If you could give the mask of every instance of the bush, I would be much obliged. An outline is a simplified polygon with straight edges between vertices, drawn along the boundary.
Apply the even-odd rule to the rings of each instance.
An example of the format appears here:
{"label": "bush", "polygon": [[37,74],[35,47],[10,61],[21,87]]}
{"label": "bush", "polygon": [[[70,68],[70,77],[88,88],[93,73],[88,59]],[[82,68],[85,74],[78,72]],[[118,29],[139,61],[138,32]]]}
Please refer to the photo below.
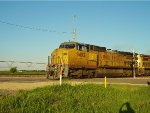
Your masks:
{"label": "bush", "polygon": [[17,72],[17,67],[12,67],[10,70],[11,73],[13,73]]}

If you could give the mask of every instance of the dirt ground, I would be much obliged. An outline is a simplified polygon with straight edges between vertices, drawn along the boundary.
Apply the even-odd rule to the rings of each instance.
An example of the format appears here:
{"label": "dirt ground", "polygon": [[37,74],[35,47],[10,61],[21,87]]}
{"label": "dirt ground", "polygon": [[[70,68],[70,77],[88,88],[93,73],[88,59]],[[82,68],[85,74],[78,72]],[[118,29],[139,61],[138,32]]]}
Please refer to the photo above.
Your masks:
{"label": "dirt ground", "polygon": [[[14,91],[17,90],[28,90],[49,85],[59,84],[59,80],[49,80],[44,77],[0,77],[0,90],[2,93],[2,90]],[[107,84],[123,84],[140,85],[148,85],[149,82],[150,84],[150,77],[146,78],[107,78]],[[87,83],[91,83],[104,84],[104,78],[94,78],[90,79],[75,79],[67,80],[63,80],[63,84],[64,82],[66,83],[70,83],[74,85],[74,84]]]}
{"label": "dirt ground", "polygon": [[37,88],[37,87],[41,87],[49,85],[57,84],[59,81],[50,81],[43,77],[37,77],[39,78],[35,77],[34,78],[32,77],[0,77],[0,89],[3,90],[27,90]]}
{"label": "dirt ground", "polygon": [[0,95],[13,94],[19,91],[20,90],[28,90],[40,87],[44,87],[44,86],[57,84],[60,82],[58,81],[50,81],[48,80],[44,77],[0,77]]}

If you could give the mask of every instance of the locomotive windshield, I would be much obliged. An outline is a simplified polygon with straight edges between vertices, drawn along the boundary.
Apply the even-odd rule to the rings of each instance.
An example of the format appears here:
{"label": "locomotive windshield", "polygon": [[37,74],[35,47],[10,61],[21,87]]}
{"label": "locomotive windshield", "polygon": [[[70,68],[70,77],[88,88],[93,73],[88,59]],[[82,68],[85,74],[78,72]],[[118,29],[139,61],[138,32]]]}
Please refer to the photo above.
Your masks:
{"label": "locomotive windshield", "polygon": [[67,49],[71,48],[70,49],[75,47],[75,44],[61,44],[59,48],[69,48]]}
{"label": "locomotive windshield", "polygon": [[[76,47],[77,50],[83,51],[87,51],[87,45],[79,43],[69,42],[66,42],[62,43],[59,47],[59,48],[63,48],[72,49]],[[76,44],[76,45],[75,46],[75,44]]]}

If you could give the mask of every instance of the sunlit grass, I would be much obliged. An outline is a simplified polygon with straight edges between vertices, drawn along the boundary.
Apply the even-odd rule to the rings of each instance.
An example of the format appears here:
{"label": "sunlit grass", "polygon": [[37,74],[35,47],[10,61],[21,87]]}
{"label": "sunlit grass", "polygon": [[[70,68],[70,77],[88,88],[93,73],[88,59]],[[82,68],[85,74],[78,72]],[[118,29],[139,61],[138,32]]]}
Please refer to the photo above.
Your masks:
{"label": "sunlit grass", "polygon": [[[0,96],[0,112],[3,113],[7,113],[5,112],[12,113],[45,113],[49,112],[62,113],[73,113],[71,112],[80,113],[90,113],[94,112],[99,113],[118,113],[122,105],[125,104],[122,109],[122,111],[126,109],[127,105],[127,101],[130,105],[130,108],[134,110],[135,113],[147,113],[149,112],[150,102],[150,87],[148,86],[141,86],[119,85],[110,85],[105,89],[103,85],[93,84],[74,85],[74,86],[68,84],[64,84],[61,86],[57,85],[51,86],[47,86],[43,88],[39,88],[29,91],[21,91],[18,93],[11,95],[4,95]],[[129,107],[128,110],[126,111],[129,111]]]}

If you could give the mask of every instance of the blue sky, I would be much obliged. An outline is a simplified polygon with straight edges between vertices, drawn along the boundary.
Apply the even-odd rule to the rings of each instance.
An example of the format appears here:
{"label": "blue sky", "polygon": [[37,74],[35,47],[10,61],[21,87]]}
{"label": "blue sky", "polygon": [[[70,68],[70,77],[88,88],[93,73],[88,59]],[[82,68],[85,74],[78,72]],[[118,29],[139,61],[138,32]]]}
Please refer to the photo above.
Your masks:
{"label": "blue sky", "polygon": [[[72,40],[73,19],[73,15],[77,16],[76,24],[77,30],[77,41],[79,42],[93,44],[106,47],[110,49],[115,49],[123,51],[130,51],[134,48],[136,52],[146,54],[150,54],[150,45],[149,47],[150,39],[150,2],[0,2],[0,20],[2,21],[11,23],[15,25],[19,25],[31,27],[36,27],[42,29],[46,29],[51,30],[57,32],[50,32],[28,29],[10,25],[0,22],[0,60],[30,61],[35,62],[47,62],[47,57],[54,49],[58,47],[61,42]],[[67,33],[61,33],[65,31]]]}

